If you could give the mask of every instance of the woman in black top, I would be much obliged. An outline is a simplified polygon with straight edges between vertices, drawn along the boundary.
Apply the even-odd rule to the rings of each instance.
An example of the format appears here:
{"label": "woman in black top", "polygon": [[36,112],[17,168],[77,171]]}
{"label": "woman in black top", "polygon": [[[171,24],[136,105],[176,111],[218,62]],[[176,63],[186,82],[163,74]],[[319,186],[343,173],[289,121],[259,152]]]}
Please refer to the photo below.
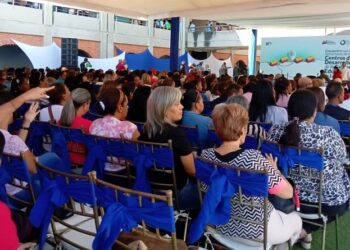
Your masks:
{"label": "woman in black top", "polygon": [[161,143],[165,143],[172,139],[172,144],[174,155],[177,189],[180,190],[180,204],[187,206],[185,199],[193,201],[194,199],[191,194],[187,193],[193,191],[192,186],[190,181],[190,187],[186,185],[188,177],[195,175],[194,159],[192,153],[193,150],[190,143],[187,138],[185,132],[174,123],[182,119],[183,107],[180,102],[182,95],[179,89],[172,87],[165,86],[161,87],[157,87],[151,94],[147,102],[147,120],[144,127],[144,131],[138,139],[142,141],[148,141]]}

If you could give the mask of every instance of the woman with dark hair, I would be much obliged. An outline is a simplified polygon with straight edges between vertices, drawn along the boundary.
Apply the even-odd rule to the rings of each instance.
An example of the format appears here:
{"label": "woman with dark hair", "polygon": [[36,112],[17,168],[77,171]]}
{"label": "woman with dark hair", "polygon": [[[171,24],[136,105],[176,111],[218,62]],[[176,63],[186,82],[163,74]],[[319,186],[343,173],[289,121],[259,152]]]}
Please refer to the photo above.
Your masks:
{"label": "woman with dark hair", "polygon": [[255,87],[250,104],[249,111],[249,115],[250,121],[254,121],[268,123],[277,124],[288,121],[287,111],[283,108],[276,106],[275,98],[274,97],[272,87],[269,81],[265,80],[260,80],[262,81],[258,81]]}
{"label": "woman with dark hair", "polygon": [[48,121],[52,122],[57,121],[60,119],[63,107],[68,99],[70,98],[70,92],[66,85],[60,83],[56,83],[55,85],[54,83],[55,88],[52,90],[48,92],[50,106],[49,106],[45,108],[41,109],[39,117],[40,122],[41,121],[48,122]]}
{"label": "woman with dark hair", "polygon": [[121,90],[117,89],[114,91],[105,92],[99,96],[99,103],[103,111],[104,118],[97,119],[93,122],[90,128],[90,133],[95,135],[114,138],[119,138],[122,136],[127,139],[137,139],[140,134],[137,129],[136,125],[128,121],[125,121],[128,111],[128,98]]}
{"label": "woman with dark hair", "polygon": [[288,103],[291,91],[292,91],[292,87],[291,84],[288,79],[287,79],[283,77],[277,79],[276,78],[274,86],[275,94],[276,105],[280,107],[287,108]]}
{"label": "woman with dark hair", "polygon": [[[125,120],[128,110],[128,98],[121,90],[117,89],[115,91],[111,91],[102,93],[99,98],[99,103],[103,111],[104,117],[95,120],[92,124],[90,128],[90,134],[106,137],[113,138],[118,138],[123,137],[123,138],[136,140],[140,134],[138,130],[136,125],[130,122]],[[119,164],[119,158],[112,157],[112,163],[108,162],[105,166],[105,170],[113,172],[122,171],[125,167]],[[121,180],[112,178],[110,179],[105,179],[114,182],[118,182]]]}
{"label": "woman with dark hair", "polygon": [[[306,148],[323,148],[323,155],[324,163],[323,174],[324,178],[323,189],[322,212],[328,216],[328,221],[334,220],[336,215],[340,216],[348,209],[350,193],[350,183],[349,178],[344,168],[343,163],[347,156],[345,145],[339,134],[332,128],[315,124],[314,121],[317,110],[317,101],[315,96],[310,90],[298,90],[291,95],[288,105],[288,112],[293,121],[286,123],[272,126],[268,135],[268,140],[281,143],[281,144],[291,146],[300,146]],[[314,180],[309,180],[301,177],[292,179],[301,188],[300,199],[306,202],[315,204],[319,203],[317,195],[311,195],[302,191],[304,189],[314,189],[316,184]],[[318,228],[315,225],[303,224],[305,238],[303,244],[305,247],[310,247],[312,238],[310,233]],[[309,207],[301,207],[301,211],[305,213],[318,213]]]}
{"label": "woman with dark hair", "polygon": [[198,126],[199,138],[202,144],[205,145],[207,139],[208,131],[208,127],[213,127],[213,123],[211,118],[201,115],[204,109],[204,105],[202,96],[198,91],[194,90],[188,90],[183,96],[183,98],[181,102],[184,107],[184,111],[182,120],[181,124],[187,126]]}

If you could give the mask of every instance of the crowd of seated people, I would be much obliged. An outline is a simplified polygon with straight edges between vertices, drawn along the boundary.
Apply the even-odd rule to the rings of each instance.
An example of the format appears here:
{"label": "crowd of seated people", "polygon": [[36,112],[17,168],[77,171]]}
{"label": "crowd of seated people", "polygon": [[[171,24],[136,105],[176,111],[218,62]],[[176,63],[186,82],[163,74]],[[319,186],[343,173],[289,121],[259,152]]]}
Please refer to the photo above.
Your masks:
{"label": "crowd of seated people", "polygon": [[[339,120],[349,120],[350,112],[338,106],[344,101],[344,88],[341,83],[330,81],[326,83],[313,80],[309,77],[296,76],[294,80],[288,80],[283,75],[275,76],[265,75],[232,77],[225,75],[218,77],[214,74],[204,74],[195,70],[185,74],[178,72],[163,72],[138,70],[106,71],[91,69],[87,72],[63,68],[55,70],[47,69],[39,69],[33,70],[23,68],[1,70],[0,115],[0,131],[5,140],[4,152],[19,155],[24,155],[31,173],[35,175],[35,161],[50,167],[62,167],[62,159],[50,152],[40,156],[34,156],[25,143],[31,122],[35,119],[67,127],[81,129],[83,133],[110,138],[120,138],[159,143],[166,143],[171,139],[174,159],[177,189],[180,209],[197,210],[201,208],[196,177],[194,150],[190,141],[181,125],[198,127],[199,140],[203,148],[201,155],[205,158],[235,166],[244,161],[244,167],[250,170],[265,169],[268,174],[268,192],[284,199],[293,197],[293,188],[278,169],[276,159],[269,155],[263,155],[257,150],[243,150],[243,145],[246,135],[254,136],[289,146],[302,146],[308,148],[322,147],[324,151],[324,192],[322,204],[331,221],[335,215],[342,215],[348,209],[350,192],[349,178],[344,169],[343,163],[347,157],[346,148],[340,136]],[[312,238],[310,234],[318,228],[305,225],[296,213],[287,214],[276,209],[272,204],[268,202],[268,244],[284,246],[289,239],[293,244],[301,238],[303,247],[308,248]],[[216,231],[228,239],[251,245],[250,241],[239,238],[244,237],[250,239],[262,237],[262,228],[258,228],[259,234],[240,234],[251,231],[252,225],[239,223],[231,218],[226,223],[216,227]],[[34,100],[40,100],[31,103],[22,118],[24,123],[17,134],[10,134],[7,128],[13,121],[13,113],[25,103]],[[261,211],[245,211],[244,208],[231,205],[231,214],[240,213],[248,217],[254,216],[261,221],[264,215]],[[214,128],[222,144],[213,149],[207,142],[208,128]],[[82,166],[86,160],[85,156],[70,154],[72,163]],[[117,163],[104,166],[106,171],[119,171],[121,166]],[[302,192],[299,197],[304,201],[312,203],[319,202],[315,197],[306,197]],[[264,123],[272,125],[270,132],[259,124]],[[143,129],[138,128],[135,122],[143,122]],[[107,180],[118,185],[116,178]],[[94,113],[95,119],[89,118],[88,113]],[[301,209],[306,212],[312,212],[305,208]],[[40,194],[40,184],[36,189]],[[329,102],[325,105],[326,100],[325,93]],[[211,112],[203,112],[208,108]]]}

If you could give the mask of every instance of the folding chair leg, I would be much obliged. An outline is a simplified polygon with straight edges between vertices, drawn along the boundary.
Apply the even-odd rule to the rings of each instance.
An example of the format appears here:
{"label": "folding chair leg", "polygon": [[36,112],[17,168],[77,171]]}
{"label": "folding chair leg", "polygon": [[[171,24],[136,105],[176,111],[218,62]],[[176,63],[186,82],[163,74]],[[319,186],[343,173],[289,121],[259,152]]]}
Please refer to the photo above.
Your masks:
{"label": "folding chair leg", "polygon": [[187,239],[187,234],[189,219],[189,213],[186,218],[184,232],[184,239],[182,240],[186,241]]}
{"label": "folding chair leg", "polygon": [[339,222],[338,217],[336,214],[335,223],[335,229],[336,243],[336,250],[340,249],[339,248],[338,234],[338,230]]}
{"label": "folding chair leg", "polygon": [[327,224],[325,220],[324,223],[322,237],[322,248],[320,249],[325,250],[325,245],[326,233],[327,227],[326,226]]}

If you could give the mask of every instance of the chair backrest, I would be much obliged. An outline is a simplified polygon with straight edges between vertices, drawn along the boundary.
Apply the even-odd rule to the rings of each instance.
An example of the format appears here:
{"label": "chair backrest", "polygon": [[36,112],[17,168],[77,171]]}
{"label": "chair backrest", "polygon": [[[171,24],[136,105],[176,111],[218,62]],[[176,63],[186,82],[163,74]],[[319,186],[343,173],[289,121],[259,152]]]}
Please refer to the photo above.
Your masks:
{"label": "chair backrest", "polygon": [[207,116],[211,116],[211,114],[215,106],[216,105],[209,101],[206,102],[204,102],[204,109],[202,113],[202,114]]}
{"label": "chair backrest", "polygon": [[[240,166],[231,166],[227,164],[212,161],[199,157],[195,158],[196,175],[202,204],[201,210],[198,216],[193,222],[190,229],[189,238],[189,242],[192,243],[199,239],[203,232],[206,225],[222,225],[227,223],[232,215],[234,219],[243,223],[248,222],[252,224],[262,226],[263,230],[263,240],[256,239],[257,242],[263,243],[266,249],[267,243],[267,224],[268,220],[267,216],[268,192],[268,175],[266,170],[252,170],[244,168]],[[250,210],[255,209],[262,209],[264,216],[263,221],[253,220],[237,214],[231,214],[232,205],[243,206]],[[261,198],[259,200],[253,199],[257,197]],[[202,194],[205,193],[203,199]]]}
{"label": "chair backrest", "polygon": [[343,137],[349,137],[350,135],[350,121],[348,120],[338,120],[340,128],[340,135]]}
{"label": "chair backrest", "polygon": [[89,150],[86,161],[84,165],[82,174],[85,175],[91,171],[96,171],[98,179],[104,179],[106,175],[113,178],[113,183],[121,186],[131,188],[132,186],[132,181],[130,177],[130,166],[132,166],[133,160],[133,155],[127,152],[124,154],[123,139],[102,137],[93,135],[85,135],[89,146]]}
{"label": "chair backrest", "polygon": [[318,204],[314,205],[301,201],[301,205],[317,208],[318,210],[318,214],[321,215],[322,213],[323,185],[323,149],[313,149],[300,147],[284,146],[268,141],[263,141],[261,147],[262,154],[270,153],[278,159],[278,166],[283,174],[291,179],[304,197],[314,197],[318,200]]}
{"label": "chair backrest", "polygon": [[174,158],[171,139],[168,143],[156,143],[139,141],[123,140],[123,148],[125,157],[133,161],[133,168],[130,169],[131,174],[131,178],[135,180],[134,189],[141,191],[156,193],[163,193],[164,190],[172,190],[174,197],[176,206],[177,208],[179,204],[177,192],[178,191],[176,182]]}
{"label": "chair backrest", "polygon": [[142,132],[145,124],[144,122],[131,121],[132,123],[136,125],[139,132]]}
{"label": "chair backrest", "polygon": [[242,144],[242,148],[247,149],[257,149],[255,150],[259,149],[260,145],[260,140],[259,136],[256,136],[246,135],[245,141],[243,145]]}
{"label": "chair backrest", "polygon": [[23,117],[19,117],[21,118],[15,118],[15,119],[10,125],[9,123],[8,130],[11,134],[17,134],[21,127],[22,127],[23,121]]}
{"label": "chair backrest", "polygon": [[272,123],[255,122],[251,121],[248,123],[252,124],[256,124],[260,126],[266,130],[266,132],[268,132],[272,126]]}
{"label": "chair backrest", "polygon": [[202,145],[201,140],[200,142],[199,135],[198,126],[186,126],[182,125],[178,127],[182,128],[185,131],[187,139],[190,141],[192,148],[196,150],[199,153],[204,145]]}
{"label": "chair backrest", "polygon": [[[142,192],[117,186],[95,178],[96,187],[98,192],[98,201],[101,207],[103,207],[102,213],[103,217],[101,224],[94,242],[94,249],[99,249],[104,248],[109,249],[114,242],[118,239],[117,245],[122,243],[119,241],[142,240],[147,244],[147,240],[145,236],[159,240],[159,245],[163,242],[170,244],[174,250],[178,249],[178,244],[176,237],[175,223],[172,193],[169,189],[164,195],[159,195]],[[171,238],[162,236],[161,232],[171,233]],[[133,227],[133,236],[126,234]],[[109,231],[110,237],[106,235]],[[95,174],[91,173],[92,177]],[[163,248],[159,246],[161,250]]]}
{"label": "chair backrest", "polygon": [[[253,136],[247,135],[244,143],[242,146],[244,149],[259,149],[260,145],[260,138],[256,136]],[[216,133],[215,129],[211,128],[209,128],[208,131],[208,146],[211,147],[217,147],[221,145],[222,144],[222,140],[220,139]]]}
{"label": "chair backrest", "polygon": [[35,155],[39,155],[43,154],[48,151],[44,148],[44,145],[49,146],[51,146],[51,136],[50,123],[46,122],[43,122],[34,120],[31,124],[28,136],[26,142],[26,143],[31,151],[32,150],[33,154]]}
{"label": "chair backrest", "polygon": [[52,152],[56,153],[62,160],[66,166],[73,166],[69,155],[72,154],[78,155],[82,157],[86,157],[87,153],[86,143],[86,137],[81,129],[72,128],[51,124],[50,123],[50,127],[52,139]]}
{"label": "chair backrest", "polygon": [[[29,173],[26,161],[20,156],[17,156],[4,153],[1,159],[0,174],[0,200],[8,204],[11,201],[15,202],[17,207],[30,207],[34,205],[35,199],[35,193],[33,188],[31,174]],[[6,184],[10,184],[12,186],[8,188],[17,191],[26,192],[29,194],[25,196],[30,199],[24,199],[14,195],[16,194],[9,189],[7,193]]]}
{"label": "chair backrest", "polygon": [[[84,176],[58,171],[42,165],[38,164],[38,169],[41,180],[42,190],[30,214],[30,220],[33,225],[41,229],[40,242],[40,248],[43,248],[47,235],[47,233],[50,222],[56,243],[64,242],[79,249],[91,249],[91,246],[87,247],[83,244],[79,244],[80,241],[71,239],[65,232],[73,231],[86,236],[95,237],[99,225],[101,220],[99,216],[95,191],[95,184],[89,176]],[[65,220],[67,214],[72,215],[71,220]],[[89,223],[91,227],[83,227],[82,223]],[[60,213],[56,213],[58,208]]]}
{"label": "chair backrest", "polygon": [[221,145],[222,144],[222,140],[220,139],[216,133],[215,129],[213,128],[208,128],[208,137],[207,142],[208,140],[208,146],[213,147],[217,147]]}
{"label": "chair backrest", "polygon": [[89,120],[92,121],[97,120],[95,119],[103,118],[103,116],[92,112],[93,111],[90,111],[88,112],[83,116],[84,118]]}

